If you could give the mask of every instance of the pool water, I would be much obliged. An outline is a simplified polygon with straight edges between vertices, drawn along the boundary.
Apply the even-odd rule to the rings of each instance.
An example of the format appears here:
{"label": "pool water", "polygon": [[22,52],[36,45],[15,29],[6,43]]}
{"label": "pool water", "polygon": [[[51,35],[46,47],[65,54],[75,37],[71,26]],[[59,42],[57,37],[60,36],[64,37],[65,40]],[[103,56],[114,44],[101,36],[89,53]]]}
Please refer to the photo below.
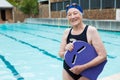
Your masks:
{"label": "pool water", "polygon": [[[66,27],[60,27],[47,25],[29,24],[24,24],[21,23],[17,24],[1,24],[0,27],[0,80],[62,80],[62,68],[63,64],[62,63],[62,59],[58,57],[58,52],[61,40],[61,38]],[[120,47],[120,32],[100,31],[99,32],[108,54],[108,61],[102,73],[99,77],[100,78],[101,78],[112,75],[118,73],[120,73],[120,68],[119,70],[120,65],[119,63],[120,59],[120,55],[119,51]]]}

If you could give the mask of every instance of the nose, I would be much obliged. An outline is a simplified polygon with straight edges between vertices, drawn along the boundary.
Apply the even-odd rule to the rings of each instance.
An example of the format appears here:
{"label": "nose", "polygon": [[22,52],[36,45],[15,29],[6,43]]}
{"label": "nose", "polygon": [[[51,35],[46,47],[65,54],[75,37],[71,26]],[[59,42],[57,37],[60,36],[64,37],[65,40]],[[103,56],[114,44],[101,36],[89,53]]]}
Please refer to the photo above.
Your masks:
{"label": "nose", "polygon": [[72,13],[71,18],[75,18],[75,15],[73,14]]}

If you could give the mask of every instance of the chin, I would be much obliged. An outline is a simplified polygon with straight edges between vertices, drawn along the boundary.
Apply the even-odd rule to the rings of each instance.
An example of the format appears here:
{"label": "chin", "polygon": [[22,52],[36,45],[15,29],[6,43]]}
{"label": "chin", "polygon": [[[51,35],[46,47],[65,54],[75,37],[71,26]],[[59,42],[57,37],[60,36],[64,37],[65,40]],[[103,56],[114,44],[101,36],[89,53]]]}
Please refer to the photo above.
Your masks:
{"label": "chin", "polygon": [[74,26],[78,26],[78,22],[77,24],[75,23],[70,25]]}

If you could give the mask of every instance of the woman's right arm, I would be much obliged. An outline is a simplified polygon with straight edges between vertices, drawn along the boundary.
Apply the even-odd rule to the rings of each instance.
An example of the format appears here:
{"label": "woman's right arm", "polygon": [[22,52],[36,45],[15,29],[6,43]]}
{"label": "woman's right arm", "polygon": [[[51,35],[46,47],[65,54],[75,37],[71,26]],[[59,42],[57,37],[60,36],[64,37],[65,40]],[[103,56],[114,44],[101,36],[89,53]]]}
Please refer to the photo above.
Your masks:
{"label": "woman's right arm", "polygon": [[64,55],[66,51],[65,46],[66,48],[67,41],[67,37],[70,29],[66,29],[64,32],[60,46],[59,55],[61,58],[64,58]]}

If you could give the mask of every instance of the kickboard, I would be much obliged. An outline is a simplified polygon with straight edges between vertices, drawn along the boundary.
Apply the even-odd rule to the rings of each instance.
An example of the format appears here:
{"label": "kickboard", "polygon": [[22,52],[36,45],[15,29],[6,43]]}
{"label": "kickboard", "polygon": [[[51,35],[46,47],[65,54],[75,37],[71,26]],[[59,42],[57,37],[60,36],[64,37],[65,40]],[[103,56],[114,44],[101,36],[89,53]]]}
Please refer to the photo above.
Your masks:
{"label": "kickboard", "polygon": [[[76,65],[81,65],[87,63],[96,57],[97,57],[97,53],[93,46],[87,43],[88,42],[80,41],[76,41],[72,44],[74,45],[74,49],[71,51],[67,51],[64,56],[65,57],[65,61],[70,68],[75,66]],[[105,63],[106,65],[107,60],[105,60],[105,61],[98,65],[94,67],[92,67],[88,69],[87,69],[81,73],[80,72],[81,75],[86,77],[90,79],[91,80],[96,80],[99,75],[102,71],[103,70]]]}

